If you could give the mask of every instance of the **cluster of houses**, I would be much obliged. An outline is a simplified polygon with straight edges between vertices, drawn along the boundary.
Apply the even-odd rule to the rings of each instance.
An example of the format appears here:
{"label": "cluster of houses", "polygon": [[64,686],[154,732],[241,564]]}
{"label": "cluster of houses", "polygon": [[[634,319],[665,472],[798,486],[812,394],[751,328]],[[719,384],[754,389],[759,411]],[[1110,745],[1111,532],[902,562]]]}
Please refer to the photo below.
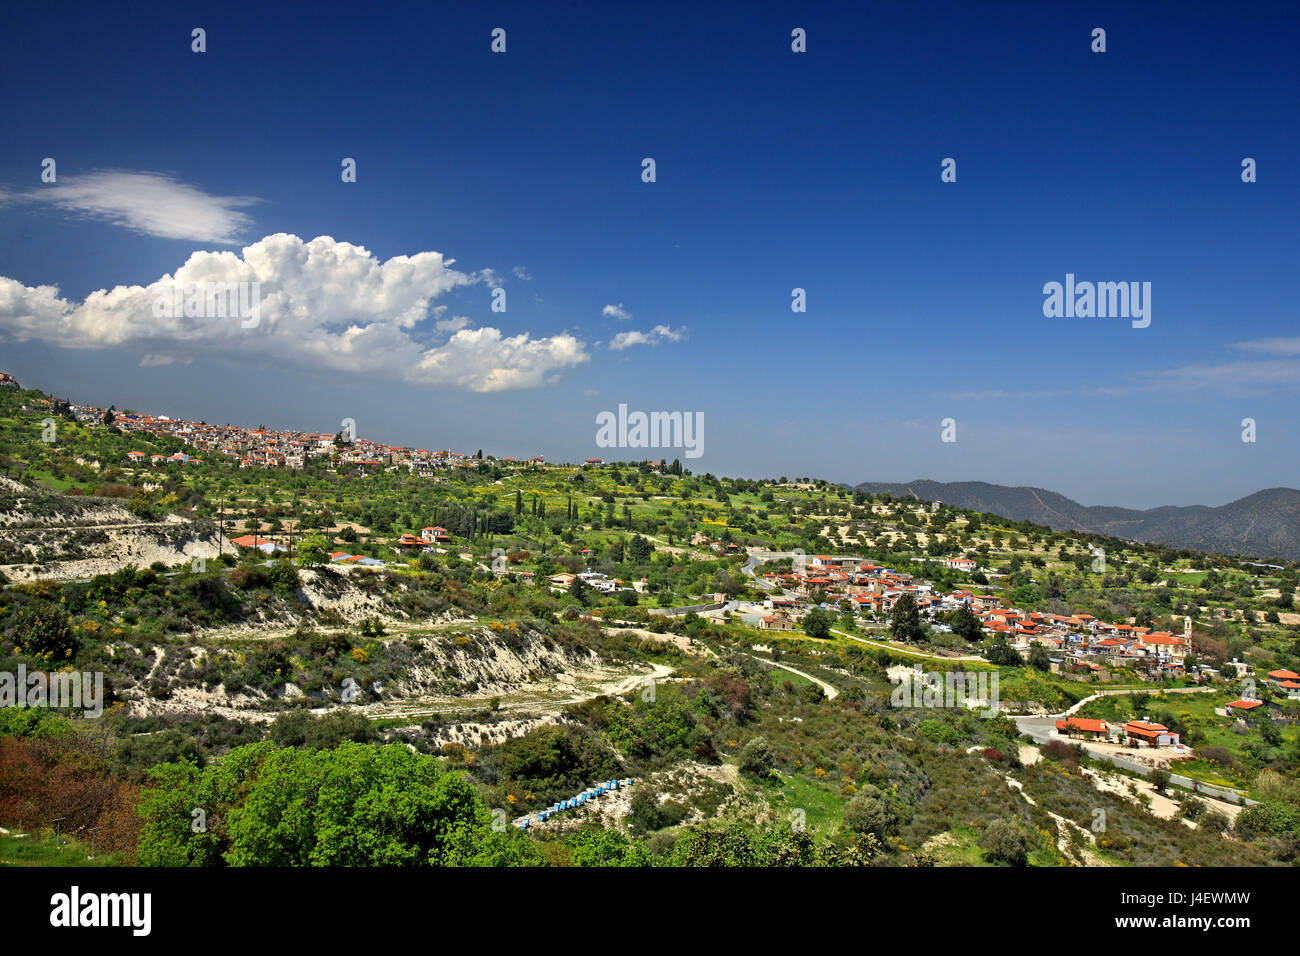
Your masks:
{"label": "cluster of houses", "polygon": [[975,596],[966,591],[957,591],[950,595],[937,595],[929,583],[914,580],[911,575],[876,565],[867,559],[849,556],[819,556],[805,558],[788,572],[770,572],[762,576],[772,584],[795,595],[797,599],[774,598],[767,604],[775,609],[791,612],[805,605],[807,600],[820,593],[828,605],[847,600],[862,614],[887,614],[904,594],[911,595],[921,612],[930,616],[974,602]]}
{"label": "cluster of houses", "polygon": [[1183,632],[1179,634],[1135,625],[1104,622],[1088,614],[1059,615],[1036,612],[1025,614],[1014,609],[997,608],[980,611],[981,620],[991,632],[1005,634],[1010,642],[1027,650],[1035,644],[1046,647],[1050,654],[1054,673],[1087,673],[1105,681],[1120,669],[1139,672],[1154,679],[1180,677],[1186,675],[1192,648],[1191,620],[1186,617]]}
{"label": "cluster of houses", "polygon": [[[476,457],[448,450],[431,450],[390,445],[357,437],[342,441],[339,434],[298,432],[292,430],[263,428],[250,429],[234,425],[216,425],[167,416],[128,412],[114,413],[113,424],[124,432],[144,435],[173,437],[199,450],[237,460],[242,468],[282,467],[300,470],[311,459],[326,458],[346,467],[364,471],[406,469],[423,477],[432,477],[440,469],[481,467],[485,461]],[[172,455],[150,455],[134,450],[126,456],[131,464],[140,465],[202,464],[202,458],[179,453]],[[103,421],[105,410],[95,406],[72,404],[69,409],[78,421],[91,424]],[[542,455],[528,459],[502,458],[501,463],[519,465],[541,465],[547,463]],[[0,384],[18,385],[9,375],[1,373]]]}
{"label": "cluster of houses", "polygon": [[[1026,654],[1037,644],[1047,649],[1053,673],[1084,674],[1107,680],[1120,671],[1133,671],[1153,679],[1184,676],[1190,666],[1206,678],[1218,676],[1218,671],[1191,664],[1191,621],[1186,618],[1182,634],[1131,624],[1105,622],[1088,613],[1054,614],[1005,607],[1000,597],[961,589],[939,594],[930,583],[859,557],[818,555],[799,560],[790,571],[765,573],[764,578],[793,597],[778,597],[764,603],[773,612],[760,620],[760,628],[789,631],[810,599],[819,594],[824,605],[834,607],[847,600],[861,615],[886,616],[901,597],[910,595],[923,616],[933,619],[964,606],[970,608],[989,634],[1004,636],[1012,647]],[[970,559],[949,559],[950,566]]]}
{"label": "cluster of houses", "polygon": [[934,594],[931,584],[914,581],[911,575],[880,566],[859,557],[818,555],[797,561],[790,572],[768,572],[763,578],[792,597],[779,595],[763,603],[774,612],[760,619],[760,629],[790,630],[808,601],[818,594],[824,595],[824,603],[834,605],[846,600],[862,615],[888,613],[903,594],[910,594],[922,613],[933,616],[945,610],[955,609],[962,603]]}
{"label": "cluster of houses", "polygon": [[[766,573],[763,577],[781,589],[764,604],[772,612],[760,619],[759,627],[770,630],[792,630],[799,615],[816,599],[825,607],[834,607],[846,600],[864,614],[888,614],[899,599],[910,594],[922,615],[932,618],[965,605],[978,617],[987,633],[1003,635],[1012,646],[1025,653],[1037,645],[1047,648],[1052,672],[1094,675],[1103,680],[1122,668],[1152,678],[1184,676],[1190,668],[1201,680],[1220,676],[1220,670],[1192,662],[1192,621],[1186,617],[1181,634],[1130,624],[1109,623],[1085,612],[1066,615],[1022,611],[1004,606],[1000,597],[961,589],[937,594],[932,585],[862,558],[818,555],[798,561],[789,572]],[[1057,731],[1064,735],[1135,747],[1168,747],[1185,750],[1176,732],[1145,718],[1112,726],[1101,720],[1071,717],[1056,721]],[[1265,682],[1275,699],[1300,700],[1300,675],[1284,668],[1268,672]],[[1241,718],[1268,703],[1248,695],[1217,711],[1220,715]],[[1249,676],[1249,666],[1234,659],[1222,669],[1236,679]]]}

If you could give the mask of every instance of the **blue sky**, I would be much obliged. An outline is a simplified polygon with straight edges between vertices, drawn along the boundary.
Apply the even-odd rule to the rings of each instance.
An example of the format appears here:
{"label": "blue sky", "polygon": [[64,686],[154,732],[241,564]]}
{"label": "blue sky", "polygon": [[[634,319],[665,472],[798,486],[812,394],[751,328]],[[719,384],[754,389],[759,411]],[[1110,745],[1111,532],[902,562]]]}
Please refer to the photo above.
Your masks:
{"label": "blue sky", "polygon": [[[1219,504],[1262,488],[1297,484],[1300,341],[1297,302],[1297,15],[1283,6],[1236,11],[1193,5],[1021,4],[625,5],[582,3],[413,7],[372,17],[364,7],[321,4],[291,16],[258,6],[134,4],[134,15],[45,5],[12,9],[0,45],[5,132],[0,152],[0,365],[25,383],[79,400],[217,421],[335,431],[350,416],[363,437],[418,446],[557,458],[658,456],[597,448],[595,415],[618,408],[704,412],[704,455],[687,466],[726,475],[815,475],[841,481],[931,479],[1042,485],[1093,505]],[[259,328],[157,321],[147,308],[159,283],[199,252],[192,275],[260,276],[268,302]],[[1045,318],[1042,286],[1072,273],[1081,280],[1151,282],[1151,326],[1114,318]],[[807,290],[807,313],[791,313],[792,288]],[[206,29],[207,52],[191,53],[191,28]],[[939,181],[944,157],[957,159],[957,182]],[[489,51],[493,27],[506,29],[506,53]],[[1258,182],[1241,182],[1242,158],[1256,159]],[[357,182],[340,181],[342,158],[357,160]],[[807,53],[791,52],[793,28],[807,30]],[[44,157],[56,159],[57,182],[40,182]],[[642,158],[655,158],[657,182],[641,182]],[[1091,52],[1093,28],[1106,29],[1106,53]],[[955,419],[957,442],[941,442],[942,419]],[[1257,442],[1240,441],[1246,417],[1256,420]],[[506,312],[490,309],[496,287],[506,290]]]}

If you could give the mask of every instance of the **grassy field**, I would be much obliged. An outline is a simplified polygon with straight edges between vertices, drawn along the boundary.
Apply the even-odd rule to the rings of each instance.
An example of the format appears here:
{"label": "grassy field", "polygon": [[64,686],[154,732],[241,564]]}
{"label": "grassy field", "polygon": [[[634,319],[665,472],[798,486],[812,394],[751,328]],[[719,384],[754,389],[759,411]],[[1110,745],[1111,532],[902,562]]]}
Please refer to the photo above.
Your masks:
{"label": "grassy field", "polygon": [[121,860],[110,854],[91,854],[89,844],[64,836],[60,844],[56,844],[55,835],[51,830],[20,836],[13,834],[0,834],[0,866],[47,867],[100,867],[121,865]]}
{"label": "grassy field", "polygon": [[783,777],[780,789],[766,788],[770,806],[781,816],[792,821],[800,813],[808,830],[816,836],[830,835],[840,828],[844,799],[828,785],[811,782],[799,775]]}

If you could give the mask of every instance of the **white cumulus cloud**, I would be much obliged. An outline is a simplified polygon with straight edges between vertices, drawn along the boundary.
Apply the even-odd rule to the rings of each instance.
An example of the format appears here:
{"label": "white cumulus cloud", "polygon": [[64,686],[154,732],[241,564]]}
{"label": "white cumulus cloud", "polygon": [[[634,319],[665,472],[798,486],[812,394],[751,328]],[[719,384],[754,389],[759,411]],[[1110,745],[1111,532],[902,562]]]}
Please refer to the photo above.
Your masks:
{"label": "white cumulus cloud", "polygon": [[602,313],[603,316],[620,320],[630,320],[632,316],[622,303],[615,305],[611,304],[603,306]]}
{"label": "white cumulus cloud", "polygon": [[[30,287],[0,276],[0,328],[19,340],[39,340],[67,348],[132,348],[144,354],[146,365],[214,358],[269,367],[287,367],[424,386],[449,386],[483,392],[536,387],[553,381],[561,371],[589,360],[586,343],[567,333],[537,338],[526,332],[509,336],[494,328],[469,329],[459,316],[433,323],[434,299],[462,286],[488,281],[483,274],[468,274],[452,268],[454,261],[434,251],[380,260],[363,247],[321,236],[308,241],[292,235],[276,233],[236,252],[195,252],[176,271],[145,286],[132,285],[94,291],[81,302],[63,299],[55,286]],[[193,290],[208,289],[210,283],[245,283],[245,290],[258,289],[256,325],[237,313],[218,318],[206,303],[189,315],[171,306]],[[426,341],[437,332],[454,334],[440,345]]]}

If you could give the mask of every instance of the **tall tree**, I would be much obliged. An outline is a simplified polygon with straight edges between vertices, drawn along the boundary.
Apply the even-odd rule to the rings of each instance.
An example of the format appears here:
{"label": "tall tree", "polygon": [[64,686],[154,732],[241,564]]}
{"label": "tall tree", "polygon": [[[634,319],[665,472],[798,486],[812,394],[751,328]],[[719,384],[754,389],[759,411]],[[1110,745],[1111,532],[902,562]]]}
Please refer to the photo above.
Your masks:
{"label": "tall tree", "polygon": [[803,630],[811,637],[819,639],[828,639],[831,635],[832,618],[828,613],[820,608],[814,608],[805,615],[802,621]]}
{"label": "tall tree", "polygon": [[982,624],[978,616],[973,613],[968,605],[964,604],[948,617],[948,622],[955,634],[970,642],[975,642],[983,637]]}
{"label": "tall tree", "polygon": [[920,638],[923,632],[918,609],[914,598],[909,594],[903,594],[895,603],[890,613],[890,629],[896,639],[904,641],[912,641]]}
{"label": "tall tree", "polygon": [[652,543],[638,534],[633,536],[629,545],[629,552],[632,561],[639,564],[647,562],[653,553],[654,549]]}

